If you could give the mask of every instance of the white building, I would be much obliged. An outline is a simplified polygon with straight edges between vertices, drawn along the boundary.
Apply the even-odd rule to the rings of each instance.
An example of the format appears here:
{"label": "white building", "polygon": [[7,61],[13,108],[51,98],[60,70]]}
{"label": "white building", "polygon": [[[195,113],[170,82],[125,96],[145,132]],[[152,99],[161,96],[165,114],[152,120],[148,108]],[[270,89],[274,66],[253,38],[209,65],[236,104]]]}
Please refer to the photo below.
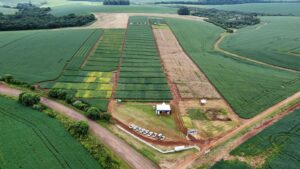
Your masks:
{"label": "white building", "polygon": [[166,113],[166,114],[170,115],[171,111],[171,106],[168,104],[163,103],[161,104],[156,105],[156,114],[159,115],[162,113]]}

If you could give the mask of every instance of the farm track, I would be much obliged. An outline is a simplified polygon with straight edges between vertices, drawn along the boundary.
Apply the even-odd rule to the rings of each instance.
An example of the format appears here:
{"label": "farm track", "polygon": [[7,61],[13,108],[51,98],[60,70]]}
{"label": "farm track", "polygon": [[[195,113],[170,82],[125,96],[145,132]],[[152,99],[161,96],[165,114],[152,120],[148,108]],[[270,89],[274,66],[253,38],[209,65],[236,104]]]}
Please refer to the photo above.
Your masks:
{"label": "farm track", "polygon": [[[143,168],[144,169],[155,169],[159,167],[132,148],[126,143],[95,122],[88,119],[84,116],[78,112],[60,103],[51,100],[41,96],[41,103],[46,106],[62,114],[67,116],[72,119],[77,121],[82,120],[87,121],[90,127],[90,130],[94,135],[97,138],[111,149],[119,156],[127,162],[132,168],[139,169]],[[0,94],[6,95],[14,97],[18,97],[18,96],[22,91],[12,88],[0,83]]]}
{"label": "farm track", "polygon": [[276,69],[283,70],[291,72],[300,73],[300,71],[295,70],[278,66],[270,64],[256,60],[248,58],[244,56],[230,52],[231,51],[227,51],[221,48],[220,45],[223,41],[225,38],[225,37],[229,35],[229,34],[225,32],[223,33],[222,33],[215,43],[214,48],[215,50],[227,55],[235,57],[241,59],[245,60],[258,64],[270,67]]}
{"label": "farm track", "polygon": [[118,83],[118,81],[120,73],[121,66],[123,62],[123,54],[125,46],[127,32],[128,30],[128,23],[127,21],[126,28],[125,32],[123,36],[123,40],[120,54],[120,59],[117,70],[113,73],[113,87],[111,97],[109,101],[108,107],[108,111],[110,114],[113,110],[113,104],[114,98]]}
{"label": "farm track", "polygon": [[[241,132],[249,127],[255,127],[249,131],[236,139],[232,141],[221,150],[223,151],[219,153],[213,157],[213,161],[217,161],[221,159],[225,156],[229,154],[230,151],[253,136],[282,118],[286,115],[295,110],[300,108],[300,102],[299,102],[283,111],[274,116],[270,118],[270,115],[281,107],[290,102],[299,98],[300,98],[300,92],[298,92],[293,95],[271,107],[261,113],[253,118],[245,121],[242,125],[237,128],[229,133],[225,136],[202,147],[201,151],[190,156],[183,160],[179,160],[172,169],[182,169],[190,167],[197,159],[202,157],[204,158],[199,160],[205,159],[205,152],[220,146],[227,141],[236,136]],[[257,126],[254,126],[258,123],[261,123]]]}

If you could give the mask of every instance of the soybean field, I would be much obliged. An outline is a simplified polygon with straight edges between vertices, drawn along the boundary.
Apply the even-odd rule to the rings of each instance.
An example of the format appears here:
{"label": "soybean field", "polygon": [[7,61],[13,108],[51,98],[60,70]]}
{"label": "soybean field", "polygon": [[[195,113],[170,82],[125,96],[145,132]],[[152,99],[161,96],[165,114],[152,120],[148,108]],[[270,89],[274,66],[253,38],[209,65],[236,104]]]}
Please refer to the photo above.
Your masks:
{"label": "soybean field", "polygon": [[36,82],[54,79],[58,77],[66,64],[71,60],[73,56],[78,54],[78,50],[83,50],[87,45],[87,48],[93,45],[93,42],[86,44],[85,42],[96,35],[100,31],[89,29],[90,30],[78,29],[72,30],[52,30],[30,31],[22,31],[0,32],[0,75],[11,74],[17,79],[32,83],[36,83]]}
{"label": "soybean field", "polygon": [[232,151],[230,154],[234,156],[240,156],[252,158],[259,156],[266,157],[265,161],[262,168],[270,169],[273,168],[298,168],[300,160],[300,154],[299,150],[300,142],[300,109],[293,112],[255,136],[251,138],[241,145]]}
{"label": "soybean field", "polygon": [[258,25],[244,28],[239,30],[235,33],[227,36],[221,44],[221,47],[226,50],[255,60],[278,66],[296,70],[300,71],[300,36],[299,32],[300,22],[300,17],[261,17],[262,23]]}
{"label": "soybean field", "polygon": [[123,53],[123,60],[121,65],[120,72],[117,89],[116,93],[115,98],[121,99],[146,100],[170,100],[172,97],[162,66],[160,62],[160,58],[156,47],[153,35],[150,24],[147,17],[134,16],[129,18],[129,23],[127,32],[126,36],[125,47]]}
{"label": "soybean field", "polygon": [[[69,93],[73,93],[75,97],[79,98],[88,103],[92,104],[96,106],[103,111],[107,111],[108,99],[111,98],[113,87],[113,71],[117,70],[119,65],[121,52],[125,30],[121,29],[112,29],[108,30],[100,31],[90,39],[92,40],[85,42],[89,45],[84,45],[77,53],[66,67],[61,76],[54,82],[47,83],[43,84],[43,88],[51,88],[62,89],[69,92]],[[97,44],[91,47],[89,44]]]}
{"label": "soybean field", "polygon": [[243,118],[251,118],[269,107],[299,91],[300,85],[300,74],[276,69],[260,65],[254,63],[224,55],[215,51],[214,48],[214,44],[220,35],[224,30],[209,23],[175,19],[167,19],[167,21],[185,51],[194,61],[223,96],[239,116]]}
{"label": "soybean field", "polygon": [[84,168],[89,169],[100,169],[102,168],[97,162],[66,130],[63,125],[53,118],[48,117],[47,115],[29,108],[23,106],[16,101],[5,97],[0,97],[0,123],[1,133],[0,138],[1,142],[0,147],[1,156],[0,161],[0,168],[29,168],[33,169],[48,168],[58,169],[65,168],[80,169]]}

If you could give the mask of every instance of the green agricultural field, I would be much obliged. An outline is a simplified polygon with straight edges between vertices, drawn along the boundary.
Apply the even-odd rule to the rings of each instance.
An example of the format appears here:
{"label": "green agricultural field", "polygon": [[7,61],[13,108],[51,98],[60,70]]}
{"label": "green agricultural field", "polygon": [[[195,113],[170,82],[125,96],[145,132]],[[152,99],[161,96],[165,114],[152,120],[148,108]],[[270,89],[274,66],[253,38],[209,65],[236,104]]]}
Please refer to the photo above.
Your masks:
{"label": "green agricultural field", "polygon": [[[124,29],[108,29],[110,30],[99,31],[93,34],[86,42],[77,52],[59,78],[54,82],[46,83],[41,86],[47,88],[52,88],[63,89],[67,91],[71,91],[75,97],[79,98],[88,103],[94,106],[96,106],[103,111],[107,111],[108,101],[112,94],[113,86],[113,71],[117,70],[120,60],[122,44],[123,44],[123,38],[125,31]],[[100,34],[103,35],[99,38]]]}
{"label": "green agricultural field", "polygon": [[130,17],[129,22],[123,54],[123,61],[121,65],[119,78],[118,82],[117,91],[115,97],[119,99],[125,99],[160,100],[168,100],[172,98],[169,87],[165,79],[165,75],[161,65],[150,25],[147,17],[141,17],[138,16],[134,17]]}
{"label": "green agricultural field", "polygon": [[12,169],[23,168],[28,168],[32,169],[37,168],[50,168],[54,169],[69,168],[80,169],[84,168],[89,169],[102,169],[93,158],[66,130],[63,125],[59,123],[56,119],[48,117],[48,116],[42,113],[23,106],[14,100],[3,97],[0,97],[0,126],[1,130],[0,141],[1,139],[0,150],[1,154],[0,159],[0,168]]}
{"label": "green agricultural field", "polygon": [[284,99],[298,91],[300,87],[300,74],[280,70],[256,64],[228,56],[225,56],[215,51],[214,46],[215,41],[224,30],[209,23],[175,19],[167,19],[167,21],[182,46],[187,53],[195,62],[224,97],[239,116],[243,118],[250,118],[271,106]]}
{"label": "green agricultural field", "polygon": [[219,161],[210,168],[213,169],[251,169],[251,165],[250,167],[247,163],[237,160],[230,160],[226,161],[222,160],[220,161]]}
{"label": "green agricultural field", "polygon": [[85,65],[84,66],[83,70],[94,71],[113,71],[118,69],[118,67],[120,60],[120,55],[122,47],[123,42],[123,38],[125,31],[124,29],[112,29],[108,30],[105,30],[103,35],[99,42],[99,43],[96,49],[93,54],[89,57]]}
{"label": "green agricultural field", "polygon": [[71,3],[69,4],[61,5],[52,7],[52,11],[51,13],[58,16],[65,15],[72,13],[79,14],[89,14],[93,12],[100,12],[119,13],[176,13],[177,9],[177,8],[168,7],[157,5],[140,5],[120,6],[102,6],[101,4],[97,5],[93,4],[87,4]]}
{"label": "green agricultural field", "polygon": [[[50,80],[58,77],[66,63],[72,58],[81,47],[85,45],[91,35],[98,36],[94,33],[100,31],[89,29],[87,30],[75,29],[73,30],[50,30],[34,31],[0,32],[0,75],[6,74],[10,74],[14,75],[16,79],[23,80],[31,83],[35,83],[41,81]],[[89,45],[93,45],[91,42]]]}
{"label": "green agricultural field", "polygon": [[252,12],[262,13],[273,14],[280,14],[287,15],[291,14],[293,15],[300,16],[300,3],[250,3],[246,4],[242,4],[222,5],[191,5],[195,7],[208,8],[212,8],[224,10],[233,11]]}
{"label": "green agricultural field", "polygon": [[262,23],[258,25],[244,28],[237,31],[237,33],[227,36],[221,44],[221,48],[228,51],[256,60],[270,64],[292,69],[300,71],[300,36],[299,32],[300,22],[300,17],[261,17]]}
{"label": "green agricultural field", "polygon": [[84,62],[86,58],[86,57],[89,53],[93,47],[94,45],[101,36],[103,32],[102,30],[95,30],[90,36],[78,50],[72,58],[72,59],[68,65],[67,64],[67,69],[72,70],[76,70],[80,69],[81,66]]}
{"label": "green agricultural field", "polygon": [[266,157],[265,163],[264,163],[262,168],[270,169],[273,168],[299,168],[300,151],[299,153],[300,139],[300,108],[292,113],[286,116],[282,119],[255,136],[251,138],[241,145],[232,151],[230,154],[234,156],[241,156],[251,158],[253,158],[257,156]]}

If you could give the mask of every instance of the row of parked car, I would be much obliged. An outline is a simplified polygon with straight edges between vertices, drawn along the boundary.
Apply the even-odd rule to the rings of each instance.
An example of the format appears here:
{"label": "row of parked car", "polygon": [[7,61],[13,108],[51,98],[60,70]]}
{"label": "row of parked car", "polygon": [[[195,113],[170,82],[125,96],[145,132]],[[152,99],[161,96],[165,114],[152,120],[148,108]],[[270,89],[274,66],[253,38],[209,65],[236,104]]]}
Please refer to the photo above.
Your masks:
{"label": "row of parked car", "polygon": [[165,136],[161,133],[159,133],[153,132],[138,126],[134,124],[130,124],[129,127],[131,129],[138,133],[142,134],[146,136],[151,137],[156,139],[161,140],[163,141],[165,138]]}

